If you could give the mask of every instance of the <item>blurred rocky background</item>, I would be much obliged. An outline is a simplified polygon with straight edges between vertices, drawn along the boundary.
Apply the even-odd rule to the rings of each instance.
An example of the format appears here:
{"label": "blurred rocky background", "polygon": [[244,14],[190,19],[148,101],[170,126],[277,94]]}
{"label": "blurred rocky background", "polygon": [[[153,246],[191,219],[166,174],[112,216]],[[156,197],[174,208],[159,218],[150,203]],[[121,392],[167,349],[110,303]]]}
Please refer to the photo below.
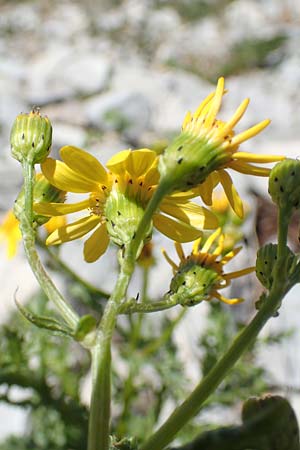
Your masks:
{"label": "blurred rocky background", "polygon": [[[1,0],[0,5],[0,208],[1,217],[11,207],[22,183],[20,166],[10,157],[9,137],[10,127],[16,115],[37,106],[51,119],[54,128],[53,143],[54,155],[62,145],[75,145],[94,153],[104,164],[115,151],[128,148],[161,146],[176,133],[187,110],[194,110],[201,100],[212,90],[218,77],[224,74],[229,92],[225,97],[222,112],[224,118],[228,117],[245,97],[251,97],[251,104],[238,129],[242,130],[267,117],[273,122],[263,133],[244,145],[245,150],[269,153],[282,153],[296,158],[300,153],[300,2],[293,0],[140,0],[32,1]],[[286,345],[272,348],[272,357],[262,352],[260,357],[273,371],[274,383],[280,385],[285,393],[293,391],[292,398],[299,416],[298,390],[300,386],[300,367],[299,334],[295,333]],[[1,313],[0,322],[4,321],[13,306],[13,294],[17,286],[23,300],[37,288],[21,250],[13,261],[7,261],[3,245],[0,250]],[[250,243],[254,243],[255,211],[267,213],[266,223],[260,228],[263,240],[268,240],[274,233],[274,215],[266,197],[266,180],[234,176],[239,190],[254,211],[247,230]],[[112,249],[98,264],[88,265],[81,260],[82,243],[78,242],[63,248],[63,256],[82,276],[106,289],[114,279],[116,263],[112,262]],[[299,290],[293,289],[282,309],[280,319],[269,323],[265,333],[299,327]],[[202,307],[184,318],[187,325],[178,336],[187,355],[192,351],[190,342],[195,328],[205,327]],[[22,429],[22,421],[16,412],[7,422],[7,409],[0,405],[0,435]],[[159,296],[171,275],[163,263],[157,262],[161,280],[150,283],[151,294]],[[156,236],[157,254],[162,244],[167,247],[166,239]],[[251,257],[245,257],[246,265],[255,254],[254,248]]]}

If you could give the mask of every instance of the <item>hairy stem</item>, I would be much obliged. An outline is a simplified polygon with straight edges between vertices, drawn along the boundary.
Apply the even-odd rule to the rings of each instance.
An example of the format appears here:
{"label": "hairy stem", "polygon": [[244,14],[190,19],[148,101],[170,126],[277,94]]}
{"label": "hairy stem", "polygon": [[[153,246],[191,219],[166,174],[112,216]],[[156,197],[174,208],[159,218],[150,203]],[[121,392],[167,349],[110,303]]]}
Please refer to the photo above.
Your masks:
{"label": "hairy stem", "polygon": [[109,450],[109,445],[110,406],[111,398],[111,341],[120,305],[125,298],[128,286],[134,270],[138,249],[144,238],[144,233],[152,219],[152,217],[164,195],[164,188],[158,187],[147,207],[138,228],[135,236],[125,250],[120,272],[115,288],[105,308],[104,313],[97,331],[97,335],[92,353],[92,386],[91,403],[89,427],[88,450]]}
{"label": "hairy stem", "polygon": [[24,184],[25,196],[25,206],[24,210],[21,214],[20,221],[20,227],[23,239],[25,251],[28,261],[35,276],[41,287],[49,299],[54,302],[64,320],[71,328],[75,328],[79,319],[72,307],[67,303],[50,278],[42,265],[35,247],[35,231],[33,227],[33,199],[34,177],[34,166],[29,162],[24,160],[23,165]]}

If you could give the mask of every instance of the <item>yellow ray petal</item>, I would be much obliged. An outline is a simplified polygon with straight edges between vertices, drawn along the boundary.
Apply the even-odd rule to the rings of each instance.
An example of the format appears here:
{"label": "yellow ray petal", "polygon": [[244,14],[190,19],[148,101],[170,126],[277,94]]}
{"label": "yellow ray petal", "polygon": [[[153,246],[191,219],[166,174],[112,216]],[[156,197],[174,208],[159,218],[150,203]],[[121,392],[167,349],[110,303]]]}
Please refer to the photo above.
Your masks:
{"label": "yellow ray petal", "polygon": [[170,264],[174,271],[177,271],[179,267],[176,264],[169,256],[164,248],[161,249],[163,255],[168,263]]}
{"label": "yellow ray petal", "polygon": [[66,216],[62,215],[64,216],[54,216],[44,224],[44,227],[49,235],[50,234],[57,229],[67,224]]}
{"label": "yellow ray petal", "polygon": [[130,152],[125,163],[126,164],[126,168],[130,175],[137,178],[141,176],[146,174],[155,162],[157,159],[157,154],[153,150],[145,149],[140,149]]}
{"label": "yellow ray petal", "polygon": [[175,241],[182,242],[189,242],[197,239],[202,232],[194,228],[189,225],[182,222],[176,221],[160,214],[155,214],[153,217],[153,222],[155,227],[161,232],[171,239]]}
{"label": "yellow ray petal", "polygon": [[186,126],[190,123],[192,116],[191,112],[189,111],[188,111],[185,116],[183,122],[182,126],[182,130],[184,130]]}
{"label": "yellow ray petal", "polygon": [[225,124],[223,128],[221,128],[219,133],[218,134],[219,137],[223,137],[227,135],[239,121],[242,117],[247,109],[247,108],[249,104],[249,98],[246,98],[240,105],[237,109],[233,115]]}
{"label": "yellow ray petal", "polygon": [[185,255],[181,244],[179,242],[175,242],[175,248],[179,258],[180,258],[181,262],[182,261],[185,259]]}
{"label": "yellow ray petal", "polygon": [[273,155],[268,155],[262,154],[262,155],[244,152],[237,152],[233,154],[232,155],[232,156],[235,160],[253,163],[269,163],[281,161],[287,158],[285,156]]}
{"label": "yellow ray petal", "polygon": [[222,252],[224,248],[224,244],[225,236],[223,235],[221,235],[218,242],[218,245],[214,251],[213,251],[212,255],[217,256],[219,256]]}
{"label": "yellow ray petal", "polygon": [[199,195],[198,190],[199,189],[195,188],[190,190],[182,192],[177,192],[173,193],[170,195],[165,197],[166,202],[167,201],[171,201],[171,202],[175,200],[180,202],[194,198],[198,196]]}
{"label": "yellow ray petal", "polygon": [[255,166],[244,162],[238,161],[233,161],[228,164],[228,168],[229,167],[241,173],[257,176],[268,177],[270,173],[271,169],[262,167]]}
{"label": "yellow ray petal", "polygon": [[220,108],[224,91],[224,84],[225,82],[223,77],[218,78],[218,82],[215,94],[213,100],[212,100],[210,109],[206,117],[204,124],[209,129],[212,125]]}
{"label": "yellow ray petal", "polygon": [[254,267],[247,267],[249,268],[242,269],[238,271],[236,271],[222,275],[225,280],[231,279],[229,280],[233,279],[246,275],[255,271],[257,269]]}
{"label": "yellow ray petal", "polygon": [[245,141],[251,138],[259,133],[270,124],[271,120],[267,119],[263,121],[245,131],[241,133],[240,133],[232,138],[231,145],[233,147],[240,144]]}
{"label": "yellow ray petal", "polygon": [[79,202],[71,204],[55,203],[35,203],[33,207],[35,212],[42,215],[47,216],[58,216],[80,211],[89,208],[89,199]]}
{"label": "yellow ray petal", "polygon": [[202,200],[206,205],[211,206],[212,204],[212,198],[213,190],[217,185],[219,183],[219,179],[218,172],[212,172],[200,186],[199,184],[198,191],[200,196]]}
{"label": "yellow ray petal", "polygon": [[106,166],[109,170],[115,174],[120,175],[124,174],[124,172],[126,169],[126,162],[132,150],[128,149],[117,153],[117,154],[113,155],[106,164]]}
{"label": "yellow ray petal", "polygon": [[106,224],[102,224],[96,230],[84,243],[84,257],[85,261],[91,263],[95,261],[101,257],[105,252],[108,246],[109,242],[109,236],[106,228]]}
{"label": "yellow ray petal", "polygon": [[200,236],[193,244],[192,250],[192,254],[198,254],[199,249],[202,238],[202,236]]}
{"label": "yellow ray petal", "polygon": [[65,164],[60,161],[51,158],[47,158],[45,162],[41,164],[41,168],[44,175],[49,181],[53,185],[62,190],[77,193],[85,193],[94,191],[98,189],[98,185],[95,183],[78,174],[71,169]]}
{"label": "yellow ray petal", "polygon": [[92,155],[76,147],[70,146],[65,146],[60,150],[60,154],[62,159],[70,169],[82,176],[96,183],[107,184],[107,173],[105,169],[99,161]]}
{"label": "yellow ray petal", "polygon": [[234,210],[238,217],[242,219],[244,215],[243,203],[236,190],[230,176],[225,170],[221,169],[219,172],[220,181],[223,187],[224,191],[233,210]]}
{"label": "yellow ray petal", "polygon": [[202,114],[204,109],[211,101],[214,97],[215,95],[215,91],[213,91],[203,100],[197,109],[194,113],[193,115],[194,119],[196,119]]}
{"label": "yellow ray petal", "polygon": [[207,209],[202,207],[195,203],[191,202],[179,203],[175,202],[169,202],[165,200],[160,204],[160,210],[165,213],[181,221],[191,225],[193,227],[200,229],[215,229],[218,225],[218,219],[212,212]]}
{"label": "yellow ray petal", "polygon": [[209,250],[211,246],[215,240],[220,234],[221,232],[221,228],[218,228],[215,232],[210,235],[206,241],[202,249],[201,248],[201,253],[208,253]]}
{"label": "yellow ray petal", "polygon": [[235,256],[242,250],[242,246],[238,247],[237,247],[227,253],[226,254],[226,255],[222,257],[222,264],[224,265],[226,264]]}
{"label": "yellow ray petal", "polygon": [[229,305],[233,305],[238,304],[244,301],[245,300],[241,298],[237,298],[229,299],[223,296],[216,291],[214,291],[210,293],[212,295],[218,299],[222,302],[227,304]]}
{"label": "yellow ray petal", "polygon": [[70,241],[79,238],[83,236],[93,229],[93,228],[99,224],[100,218],[96,216],[90,216],[79,219],[75,222],[69,224],[56,230],[47,237],[46,244],[49,245],[55,245]]}

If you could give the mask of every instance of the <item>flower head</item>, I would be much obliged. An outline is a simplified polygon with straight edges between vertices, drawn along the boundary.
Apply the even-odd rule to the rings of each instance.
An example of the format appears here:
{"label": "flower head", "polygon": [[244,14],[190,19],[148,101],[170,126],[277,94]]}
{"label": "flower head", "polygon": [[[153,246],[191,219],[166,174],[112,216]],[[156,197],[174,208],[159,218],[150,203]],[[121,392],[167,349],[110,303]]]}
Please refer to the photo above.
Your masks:
{"label": "flower head", "polygon": [[162,181],[166,186],[166,191],[182,190],[197,187],[202,198],[207,204],[211,205],[211,197],[213,189],[217,184],[221,183],[232,207],[239,217],[243,215],[242,203],[234,187],[230,175],[223,169],[230,168],[242,173],[259,176],[269,176],[270,169],[257,166],[255,164],[275,162],[285,158],[281,156],[263,155],[242,152],[238,150],[241,143],[260,133],[271,121],[266,119],[243,132],[235,135],[234,128],[244,114],[249,104],[249,99],[244,100],[230,119],[226,123],[216,118],[221,107],[222,99],[225,92],[224,85],[224,78],[219,78],[216,91],[209,94],[194,113],[188,112],[183,122],[181,133],[165,151],[160,160],[160,170],[162,177]]}
{"label": "flower head", "polygon": [[174,276],[171,282],[169,293],[170,297],[175,296],[179,299],[179,303],[183,305],[191,305],[204,300],[208,301],[215,298],[228,304],[236,304],[243,300],[238,298],[228,299],[221,295],[218,291],[230,285],[232,279],[237,278],[254,271],[255,267],[251,267],[229,273],[224,273],[224,267],[234,256],[238,254],[242,247],[238,247],[228,252],[223,255],[225,237],[218,228],[207,240],[201,247],[201,237],[194,242],[192,253],[186,257],[180,243],[175,243],[175,247],[180,260],[179,264],[176,264],[167,254],[163,249],[163,254],[173,269]]}
{"label": "flower head", "polygon": [[[110,159],[106,165],[109,172],[103,167],[97,159],[88,153],[78,148],[68,146],[61,149],[60,154],[63,162],[49,158],[42,165],[42,170],[47,179],[54,185],[69,192],[89,194],[87,199],[73,204],[63,204],[52,203],[35,205],[35,212],[50,216],[56,216],[81,211],[86,212],[84,217],[54,231],[47,240],[47,244],[53,245],[79,238],[94,230],[90,237],[84,243],[84,257],[87,262],[92,262],[98,259],[106,250],[110,239],[120,246],[126,245],[134,238],[136,230],[146,207],[156,188],[159,180],[159,173],[157,167],[157,156],[155,152],[147,149],[121,151]],[[153,215],[153,225],[160,231],[170,238],[182,242],[192,241],[199,236],[203,228],[213,229],[217,227],[216,217],[209,211],[189,201],[195,193],[187,192],[167,197],[162,202],[159,210]],[[144,243],[150,239],[152,231],[152,223],[146,233],[146,241],[141,244],[141,250]]]}

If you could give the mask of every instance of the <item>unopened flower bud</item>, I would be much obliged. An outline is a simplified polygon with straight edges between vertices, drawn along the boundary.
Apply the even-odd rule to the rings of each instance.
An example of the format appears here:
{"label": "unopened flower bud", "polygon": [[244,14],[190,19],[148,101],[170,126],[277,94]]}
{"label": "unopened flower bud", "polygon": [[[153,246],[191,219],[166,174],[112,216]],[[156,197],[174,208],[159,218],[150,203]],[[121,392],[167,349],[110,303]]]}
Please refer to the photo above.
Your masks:
{"label": "unopened flower bud", "polygon": [[34,109],[29,113],[22,113],[17,116],[12,127],[10,139],[12,156],[19,161],[22,162],[26,160],[33,164],[40,163],[45,160],[49,153],[52,142],[52,127],[48,118],[41,115],[38,109]]}
{"label": "unopened flower bud", "polygon": [[[259,249],[257,253],[256,266],[256,273],[257,277],[262,284],[266,289],[270,290],[273,284],[273,271],[277,258],[277,244],[270,243],[266,245]],[[284,265],[281,270],[287,270],[287,275],[292,275],[293,272],[297,264],[297,258],[291,250],[286,246],[286,251]]]}
{"label": "unopened flower bud", "polygon": [[299,209],[300,205],[300,161],[293,159],[287,159],[278,163],[277,163],[271,171],[269,179],[269,192],[274,203],[276,203],[278,207],[291,210],[294,208]]}

